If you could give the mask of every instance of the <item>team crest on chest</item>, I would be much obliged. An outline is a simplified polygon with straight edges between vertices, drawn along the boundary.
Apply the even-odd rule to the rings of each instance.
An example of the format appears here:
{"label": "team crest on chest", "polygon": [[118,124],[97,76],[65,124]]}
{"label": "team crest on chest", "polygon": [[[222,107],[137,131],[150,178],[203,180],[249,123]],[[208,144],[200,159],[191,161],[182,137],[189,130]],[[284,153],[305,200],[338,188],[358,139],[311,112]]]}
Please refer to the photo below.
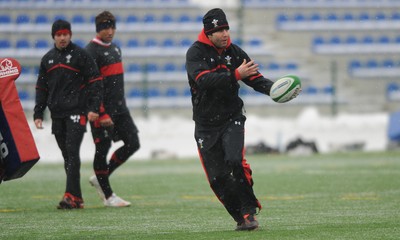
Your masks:
{"label": "team crest on chest", "polygon": [[229,55],[225,57],[226,63],[226,65],[231,65],[231,59],[232,59]]}
{"label": "team crest on chest", "polygon": [[69,53],[66,57],[66,63],[70,63],[70,60],[72,57]]}

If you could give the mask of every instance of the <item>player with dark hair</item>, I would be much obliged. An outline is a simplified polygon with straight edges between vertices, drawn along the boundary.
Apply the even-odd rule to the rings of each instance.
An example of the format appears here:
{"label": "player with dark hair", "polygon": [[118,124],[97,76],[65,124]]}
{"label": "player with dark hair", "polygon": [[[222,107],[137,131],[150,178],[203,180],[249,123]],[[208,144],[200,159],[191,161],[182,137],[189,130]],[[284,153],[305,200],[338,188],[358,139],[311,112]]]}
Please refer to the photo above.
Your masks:
{"label": "player with dark hair", "polygon": [[[103,96],[103,102],[99,120],[95,122],[91,123],[92,134],[96,148],[93,164],[95,175],[90,178],[91,185],[95,187],[101,198],[105,206],[112,207],[121,207],[130,206],[130,202],[124,200],[116,195],[113,191],[110,185],[109,176],[132,155],[138,150],[140,146],[137,128],[126,105],[124,90],[124,73],[120,47],[116,45],[112,42],[116,29],[116,20],[112,13],[108,11],[103,11],[95,17],[96,31],[96,37],[85,47],[95,60],[103,78],[104,87]],[[113,153],[109,162],[107,164],[107,155],[111,146],[112,139],[114,141],[122,140],[125,143]]]}
{"label": "player with dark hair", "polygon": [[230,42],[229,25],[223,10],[216,8],[207,12],[203,18],[204,29],[200,32],[198,39],[188,50],[186,56],[186,66],[192,98],[193,112],[193,119],[195,123],[195,139],[197,143],[199,155],[211,187],[214,192],[229,213],[237,223],[236,230],[252,230],[258,228],[258,222],[255,217],[257,209],[261,210],[261,205],[254,194],[253,187],[252,171],[244,156],[244,127],[246,118],[243,113],[243,102],[239,96],[239,80],[259,92],[268,95],[273,82],[261,75],[258,71],[258,67],[240,47]]}
{"label": "player with dark hair", "polygon": [[58,145],[62,153],[64,160],[64,166],[67,177],[65,193],[57,208],[62,209],[78,209],[84,207],[80,183],[80,148],[86,128],[86,120],[93,121],[98,120],[99,114],[99,109],[102,98],[102,78],[92,57],[83,49],[71,42],[72,33],[70,23],[63,20],[58,20],[53,23],[51,34],[54,40],[54,47],[44,55],[41,61],[36,87],[36,104],[34,108],[34,121],[37,128],[42,130],[43,126],[43,113],[47,106],[50,110],[52,122],[52,132],[55,136]]}

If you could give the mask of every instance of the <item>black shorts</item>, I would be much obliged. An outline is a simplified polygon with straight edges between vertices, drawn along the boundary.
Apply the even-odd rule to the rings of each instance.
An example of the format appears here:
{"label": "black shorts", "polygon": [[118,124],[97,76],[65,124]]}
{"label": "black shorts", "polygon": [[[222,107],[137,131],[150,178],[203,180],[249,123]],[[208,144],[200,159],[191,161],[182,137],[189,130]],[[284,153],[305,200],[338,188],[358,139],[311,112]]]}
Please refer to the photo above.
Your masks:
{"label": "black shorts", "polygon": [[113,140],[114,142],[125,139],[129,134],[137,134],[138,130],[129,112],[128,112],[117,115],[114,115],[111,117],[114,124],[112,127],[95,127],[93,122],[91,122],[91,129],[93,138],[95,142],[98,142],[106,140]]}
{"label": "black shorts", "polygon": [[52,134],[56,135],[68,133],[73,133],[81,134],[85,132],[86,132],[86,124],[87,120],[86,116],[82,115],[72,115],[67,117],[61,118],[53,118],[52,121]]}

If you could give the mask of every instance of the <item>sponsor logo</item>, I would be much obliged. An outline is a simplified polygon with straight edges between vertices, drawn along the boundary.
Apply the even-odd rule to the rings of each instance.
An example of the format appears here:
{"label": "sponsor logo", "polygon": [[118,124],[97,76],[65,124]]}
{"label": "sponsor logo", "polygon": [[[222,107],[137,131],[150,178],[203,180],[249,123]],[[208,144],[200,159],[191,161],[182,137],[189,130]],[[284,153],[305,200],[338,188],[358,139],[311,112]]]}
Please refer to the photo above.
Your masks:
{"label": "sponsor logo", "polygon": [[4,140],[2,135],[0,131],[0,157],[1,159],[5,159],[8,155],[8,152],[9,154],[8,148],[5,142],[2,141]]}
{"label": "sponsor logo", "polygon": [[19,73],[18,68],[13,66],[12,61],[8,59],[4,59],[4,60],[0,62],[0,78],[11,77],[9,76],[19,75]]}

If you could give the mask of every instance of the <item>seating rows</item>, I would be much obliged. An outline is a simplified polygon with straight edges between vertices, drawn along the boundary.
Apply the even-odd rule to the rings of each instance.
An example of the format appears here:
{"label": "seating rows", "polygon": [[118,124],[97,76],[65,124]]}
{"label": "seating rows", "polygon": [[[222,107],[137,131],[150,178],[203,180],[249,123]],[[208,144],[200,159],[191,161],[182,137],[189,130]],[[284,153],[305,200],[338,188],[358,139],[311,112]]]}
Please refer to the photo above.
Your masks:
{"label": "seating rows", "polygon": [[398,78],[400,75],[400,59],[396,60],[392,59],[377,60],[375,59],[363,60],[359,60],[355,59],[348,62],[348,70],[351,75],[355,77],[387,77]]}
{"label": "seating rows", "polygon": [[396,7],[400,6],[400,2],[395,0],[244,0],[245,6],[249,8],[298,8],[351,8],[373,8],[392,7]]}
{"label": "seating rows", "polygon": [[[54,21],[58,19],[63,19],[69,21],[73,24],[93,24],[94,22],[95,15],[88,17],[84,14],[77,13],[69,17],[65,15],[60,14],[56,14],[52,16],[48,14],[43,13],[39,13],[35,16],[31,17],[29,14],[23,13],[18,15],[14,17],[10,14],[5,13],[0,15],[0,24],[15,24],[19,25],[28,24],[50,24]],[[117,15],[116,17],[118,23],[173,23],[202,22],[202,16],[192,16],[187,14],[183,14],[176,16],[167,13],[159,16],[151,13],[148,13],[142,16],[131,14],[125,16]]]}
{"label": "seating rows", "polygon": [[349,35],[344,37],[342,36],[334,35],[328,37],[318,36],[314,37],[312,41],[312,48],[315,53],[332,54],[341,54],[364,53],[396,53],[400,52],[400,35],[394,36],[381,35],[379,36],[366,35],[359,37],[360,36]]}
{"label": "seating rows", "polygon": [[314,12],[306,14],[301,12],[291,14],[281,13],[276,16],[276,26],[278,30],[302,31],[313,30],[337,30],[341,31],[346,30],[377,30],[375,29],[385,30],[398,29],[400,25],[400,12],[396,11],[389,13],[379,11],[374,13],[366,12],[350,12],[338,13],[334,12],[324,13]]}
{"label": "seating rows", "polygon": [[387,83],[386,93],[387,99],[390,101],[400,101],[400,83],[392,82],[388,84]]}

